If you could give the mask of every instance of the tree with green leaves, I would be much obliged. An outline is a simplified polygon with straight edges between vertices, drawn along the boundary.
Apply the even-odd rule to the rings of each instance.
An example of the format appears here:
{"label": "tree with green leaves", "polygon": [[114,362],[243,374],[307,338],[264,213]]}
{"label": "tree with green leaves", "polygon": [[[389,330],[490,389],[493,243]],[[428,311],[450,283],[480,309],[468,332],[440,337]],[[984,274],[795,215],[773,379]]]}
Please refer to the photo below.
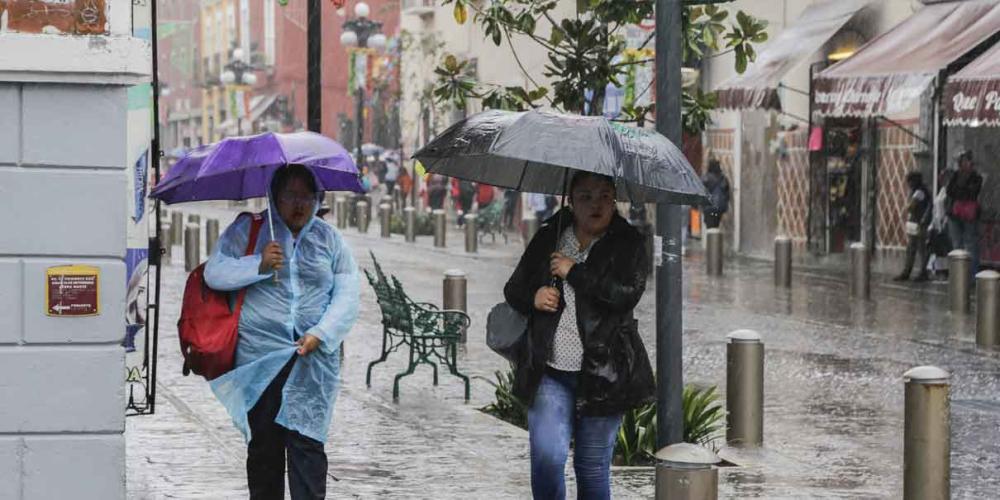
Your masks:
{"label": "tree with green leaves", "polygon": [[[651,34],[637,50],[627,50],[623,31],[626,25],[637,24],[653,16],[655,0],[577,0],[584,3],[574,18],[557,19],[554,11],[558,5],[558,0],[496,0],[483,4],[469,0],[442,0],[445,5],[453,4],[454,18],[461,24],[467,22],[470,9],[485,36],[498,46],[506,42],[520,65],[512,40],[515,36],[527,37],[547,52],[548,61],[543,74],[552,81],[550,85],[539,84],[521,67],[533,87],[501,86],[476,80],[469,70],[468,63],[453,55],[446,55],[436,69],[437,81],[433,92],[436,99],[464,108],[469,98],[481,99],[485,108],[521,110],[539,107],[544,104],[564,112],[599,114],[603,106],[605,89],[610,82],[619,87],[630,66],[652,63],[652,57],[636,57],[646,52],[655,33]],[[742,73],[756,57],[755,46],[767,40],[766,22],[739,10],[733,17],[728,9],[715,4],[685,7],[683,17],[685,41],[683,58],[685,67],[695,67],[710,54],[734,52],[736,72]],[[714,94],[697,90],[683,95],[683,122],[686,133],[698,133],[710,123],[709,112],[717,106]],[[627,102],[622,110],[623,120],[643,125],[654,108]],[[548,25],[548,36],[541,35],[540,22]]]}

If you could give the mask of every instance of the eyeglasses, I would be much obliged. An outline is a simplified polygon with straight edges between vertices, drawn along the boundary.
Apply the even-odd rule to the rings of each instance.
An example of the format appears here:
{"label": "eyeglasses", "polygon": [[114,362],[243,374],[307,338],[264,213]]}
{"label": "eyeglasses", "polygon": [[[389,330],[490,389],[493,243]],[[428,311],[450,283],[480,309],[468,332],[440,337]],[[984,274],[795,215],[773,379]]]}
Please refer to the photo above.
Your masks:
{"label": "eyeglasses", "polygon": [[298,195],[290,193],[283,193],[277,197],[280,202],[285,203],[291,205],[307,205],[313,203],[315,200],[315,195]]}

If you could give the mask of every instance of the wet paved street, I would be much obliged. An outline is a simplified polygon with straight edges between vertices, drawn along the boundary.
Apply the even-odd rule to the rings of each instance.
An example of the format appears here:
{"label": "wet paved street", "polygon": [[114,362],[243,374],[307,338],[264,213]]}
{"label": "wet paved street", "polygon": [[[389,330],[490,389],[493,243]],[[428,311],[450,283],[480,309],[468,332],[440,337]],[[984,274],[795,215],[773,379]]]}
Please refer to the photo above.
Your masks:
{"label": "wet paved street", "polygon": [[[929,284],[924,291],[878,284],[869,303],[849,300],[844,280],[818,273],[796,274],[792,291],[774,288],[769,263],[730,259],[723,278],[706,278],[701,257],[694,251],[685,263],[685,382],[717,384],[725,394],[725,333],[742,327],[758,330],[766,343],[764,448],[757,452],[726,455],[744,467],[722,469],[721,498],[902,498],[903,371],[921,364],[934,364],[952,372],[952,498],[991,498],[1000,485],[1000,356],[974,347],[974,316],[954,317],[945,311],[942,289]],[[403,380],[399,404],[391,402],[392,377],[405,367],[405,353],[396,353],[375,369],[371,389],[364,387],[366,363],[377,356],[381,341],[378,309],[371,288],[364,284],[361,318],[347,341],[344,381],[327,445],[330,462],[329,498],[525,498],[529,496],[527,433],[476,410],[493,400],[492,386],[484,382],[505,364],[485,346],[485,314],[501,297],[501,288],[522,249],[516,236],[509,245],[483,243],[477,256],[464,254],[460,233],[450,233],[448,250],[433,249],[429,236],[407,245],[398,234],[388,241],[379,238],[377,219],[365,236],[350,228],[345,233],[361,266],[370,267],[370,249],[388,271],[397,275],[413,298],[441,303],[441,279],[445,269],[458,268],[469,273],[469,304],[473,323],[467,347],[459,356],[460,369],[472,377],[472,401],[464,404],[460,380],[442,372],[439,387],[433,388],[427,366]],[[184,277],[181,247],[174,247],[174,265],[165,269],[157,415],[127,419],[128,498],[245,498],[244,444],[202,379],[182,376],[174,326]],[[650,498],[653,493],[653,472],[614,470],[613,477],[615,498]],[[649,291],[637,311],[650,355],[654,355],[653,296]],[[203,210],[218,215],[223,228],[232,214]]]}

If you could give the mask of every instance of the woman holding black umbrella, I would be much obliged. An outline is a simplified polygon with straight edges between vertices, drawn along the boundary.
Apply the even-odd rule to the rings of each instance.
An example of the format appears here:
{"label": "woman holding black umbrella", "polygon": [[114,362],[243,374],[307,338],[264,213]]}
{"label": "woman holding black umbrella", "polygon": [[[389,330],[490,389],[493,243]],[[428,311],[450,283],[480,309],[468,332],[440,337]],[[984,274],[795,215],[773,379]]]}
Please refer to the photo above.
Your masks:
{"label": "woman holding black umbrella", "polygon": [[571,205],[546,221],[527,248],[503,292],[508,303],[528,318],[527,342],[515,371],[515,393],[529,404],[528,420],[531,455],[531,484],[534,498],[565,498],[564,468],[571,442],[575,443],[574,462],[579,498],[595,499],[610,498],[610,466],[623,411],[653,400],[655,384],[648,358],[639,335],[633,311],[644,291],[648,258],[644,237],[615,211],[615,184],[611,177],[580,171],[573,176],[569,190]]}

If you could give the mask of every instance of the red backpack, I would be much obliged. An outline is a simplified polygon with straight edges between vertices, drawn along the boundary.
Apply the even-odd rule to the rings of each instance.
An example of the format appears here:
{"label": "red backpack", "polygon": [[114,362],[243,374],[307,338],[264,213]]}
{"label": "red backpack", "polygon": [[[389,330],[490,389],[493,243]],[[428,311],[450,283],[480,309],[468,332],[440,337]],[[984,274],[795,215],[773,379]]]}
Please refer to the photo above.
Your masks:
{"label": "red backpack", "polygon": [[[185,376],[192,372],[211,380],[233,369],[238,336],[238,326],[241,309],[246,292],[246,288],[240,290],[237,295],[234,306],[230,309],[229,292],[222,292],[210,289],[204,279],[205,263],[202,263],[189,274],[185,287],[180,317],[177,324],[181,350],[184,360],[182,372]],[[252,217],[250,232],[245,255],[251,255],[255,252],[256,240],[264,218],[259,214],[243,213]]]}

